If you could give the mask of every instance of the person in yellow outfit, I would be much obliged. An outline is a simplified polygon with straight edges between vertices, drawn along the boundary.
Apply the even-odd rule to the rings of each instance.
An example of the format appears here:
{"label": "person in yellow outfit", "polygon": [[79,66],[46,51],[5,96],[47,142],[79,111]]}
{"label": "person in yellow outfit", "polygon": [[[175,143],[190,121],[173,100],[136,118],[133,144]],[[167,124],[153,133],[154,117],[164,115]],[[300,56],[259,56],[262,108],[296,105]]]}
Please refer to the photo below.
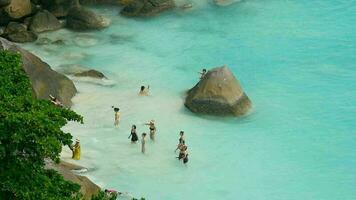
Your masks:
{"label": "person in yellow outfit", "polygon": [[73,149],[74,149],[72,158],[75,160],[80,160],[81,155],[81,151],[80,142],[79,140],[76,140],[76,142]]}

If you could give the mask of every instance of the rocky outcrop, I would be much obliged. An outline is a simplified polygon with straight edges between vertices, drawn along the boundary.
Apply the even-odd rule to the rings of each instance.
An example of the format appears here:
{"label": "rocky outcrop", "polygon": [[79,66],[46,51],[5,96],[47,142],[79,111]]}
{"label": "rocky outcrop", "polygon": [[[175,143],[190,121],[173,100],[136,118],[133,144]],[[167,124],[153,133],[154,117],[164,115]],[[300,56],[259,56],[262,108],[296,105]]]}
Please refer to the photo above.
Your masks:
{"label": "rocky outcrop", "polygon": [[94,12],[83,7],[73,7],[68,11],[67,20],[67,27],[74,30],[84,31],[87,30],[93,30],[102,29],[108,26],[109,26],[110,22],[109,20],[101,16],[94,13]]}
{"label": "rocky outcrop", "polygon": [[61,24],[57,18],[52,14],[46,10],[44,10],[35,14],[31,19],[29,30],[38,33],[57,30],[61,28]]}
{"label": "rocky outcrop", "polygon": [[198,84],[188,91],[188,94],[185,101],[185,106],[193,112],[204,114],[218,115],[223,116],[228,115],[239,116],[245,114],[251,107],[251,102],[241,87],[238,81],[234,76],[227,66],[211,69]]}
{"label": "rocky outcrop", "polygon": [[52,161],[46,160],[46,169],[53,169],[55,170],[64,177],[64,179],[71,181],[80,185],[81,187],[80,191],[83,195],[84,199],[89,200],[90,200],[93,196],[98,194],[101,188],[94,183],[88,178],[84,176],[78,175],[73,171],[76,170],[82,170],[86,168],[80,166],[69,163],[62,161],[58,164],[57,164]]}
{"label": "rocky outcrop", "polygon": [[9,39],[10,41],[15,42],[21,43],[28,42],[32,42],[36,40],[37,40],[37,36],[34,32],[30,31],[28,31],[26,26],[23,24],[15,22],[10,22],[6,28],[4,33],[5,37]]}
{"label": "rocky outcrop", "polygon": [[72,81],[65,76],[51,69],[49,65],[36,56],[29,52],[8,41],[5,39],[0,37],[0,50],[8,50],[20,53],[22,56],[23,67],[25,71],[29,77],[33,88],[34,93],[38,99],[47,99],[50,94],[58,98],[64,105],[69,106],[71,105],[71,99],[76,93],[76,89]]}
{"label": "rocky outcrop", "polygon": [[174,0],[134,0],[131,2],[121,10],[121,14],[127,16],[153,16],[164,11],[174,8],[175,6]]}
{"label": "rocky outcrop", "polygon": [[23,17],[31,14],[32,10],[32,5],[30,0],[11,0],[10,4],[4,8],[5,12],[7,13],[9,17],[15,19],[19,19]]}

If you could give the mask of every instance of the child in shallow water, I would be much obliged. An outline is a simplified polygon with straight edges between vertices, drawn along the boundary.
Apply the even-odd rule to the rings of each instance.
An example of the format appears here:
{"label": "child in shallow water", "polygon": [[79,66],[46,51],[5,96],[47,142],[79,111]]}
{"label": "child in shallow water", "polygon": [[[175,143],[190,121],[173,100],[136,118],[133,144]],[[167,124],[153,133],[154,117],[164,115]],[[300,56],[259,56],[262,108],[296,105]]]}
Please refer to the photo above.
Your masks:
{"label": "child in shallow water", "polygon": [[120,119],[120,112],[119,111],[120,109],[116,107],[112,106],[113,109],[114,107],[115,116],[115,120],[114,125],[117,126],[119,125]]}
{"label": "child in shallow water", "polygon": [[146,139],[145,138],[147,134],[146,133],[142,133],[141,146],[141,151],[144,155],[145,153],[145,147]]}
{"label": "child in shallow water", "polygon": [[147,89],[145,86],[141,86],[139,94],[141,96],[148,96],[150,87],[148,84]]}

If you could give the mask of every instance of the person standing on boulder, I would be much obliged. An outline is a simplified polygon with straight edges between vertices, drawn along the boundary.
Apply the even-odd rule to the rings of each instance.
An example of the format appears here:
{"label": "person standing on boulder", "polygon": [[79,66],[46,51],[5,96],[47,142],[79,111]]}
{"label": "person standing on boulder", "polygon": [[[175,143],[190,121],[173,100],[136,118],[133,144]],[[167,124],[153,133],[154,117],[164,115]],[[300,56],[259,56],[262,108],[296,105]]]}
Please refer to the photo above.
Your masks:
{"label": "person standing on boulder", "polygon": [[141,151],[144,155],[145,153],[145,149],[146,139],[145,138],[147,134],[146,133],[142,133],[141,146]]}
{"label": "person standing on boulder", "polygon": [[201,70],[203,71],[198,73],[202,74],[201,75],[200,79],[203,79],[207,73],[207,70],[205,68]]}
{"label": "person standing on boulder", "polygon": [[150,139],[154,141],[155,140],[155,136],[156,130],[155,121],[153,120],[149,121],[151,122],[144,124],[149,126],[150,134]]}
{"label": "person standing on boulder", "polygon": [[120,119],[120,112],[119,111],[120,109],[113,106],[111,107],[114,108],[115,116],[115,120],[114,125],[117,126],[119,125]]}
{"label": "person standing on boulder", "polygon": [[138,138],[136,130],[136,125],[132,125],[131,133],[128,138],[132,137],[131,138],[131,142],[133,143],[136,143],[138,140]]}

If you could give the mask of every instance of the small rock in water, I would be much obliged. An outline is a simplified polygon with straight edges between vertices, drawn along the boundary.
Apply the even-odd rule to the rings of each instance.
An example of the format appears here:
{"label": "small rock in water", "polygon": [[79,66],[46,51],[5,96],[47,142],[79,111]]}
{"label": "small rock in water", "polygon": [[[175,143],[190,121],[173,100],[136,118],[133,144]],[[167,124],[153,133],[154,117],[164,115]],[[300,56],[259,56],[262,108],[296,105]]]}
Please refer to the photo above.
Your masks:
{"label": "small rock in water", "polygon": [[43,37],[44,38],[39,38],[36,42],[37,45],[47,45],[51,43],[52,42],[49,38]]}
{"label": "small rock in water", "polygon": [[191,3],[185,3],[187,4],[183,4],[180,8],[184,10],[189,9],[193,7],[193,4]]}
{"label": "small rock in water", "polygon": [[241,2],[241,0],[213,0],[214,4],[218,6],[228,6],[235,3]]}
{"label": "small rock in water", "polygon": [[77,36],[76,36],[73,41],[77,46],[83,47],[87,47],[96,45],[98,43],[98,39],[96,37],[89,34],[81,34]]}

